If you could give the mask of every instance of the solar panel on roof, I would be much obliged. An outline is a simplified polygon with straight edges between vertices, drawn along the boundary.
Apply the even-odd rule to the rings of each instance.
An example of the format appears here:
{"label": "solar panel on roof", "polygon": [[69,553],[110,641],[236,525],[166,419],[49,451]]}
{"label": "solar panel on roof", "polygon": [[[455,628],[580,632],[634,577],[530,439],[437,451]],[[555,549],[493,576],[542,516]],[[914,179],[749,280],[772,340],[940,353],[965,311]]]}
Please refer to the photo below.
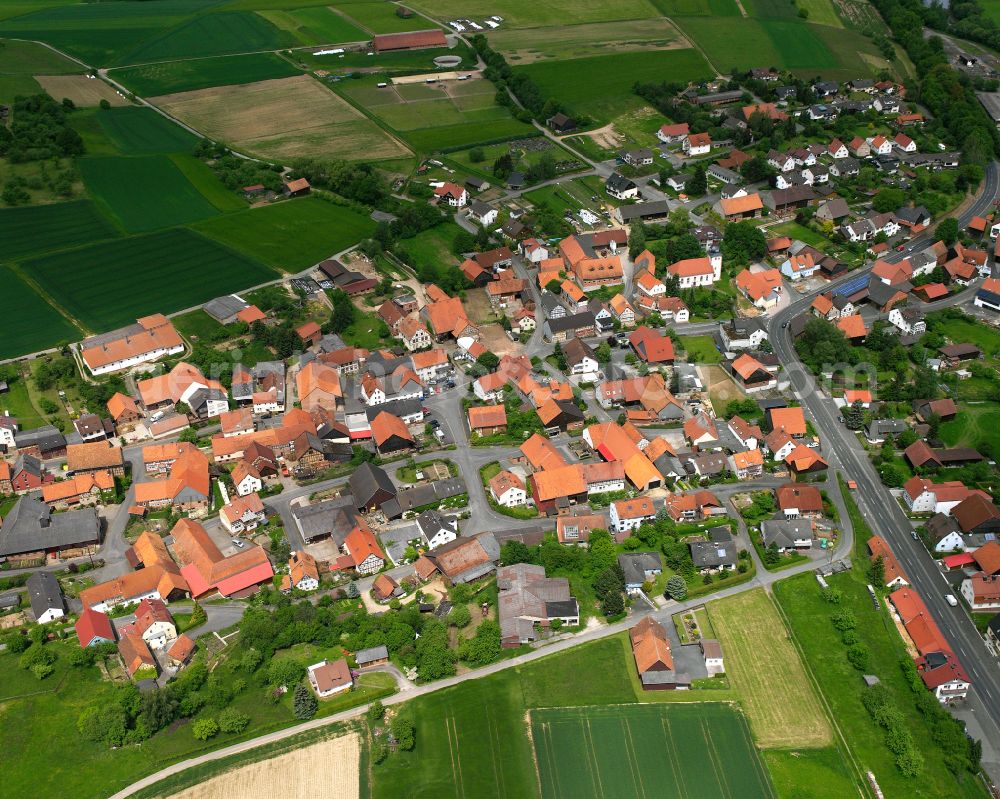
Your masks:
{"label": "solar panel on roof", "polygon": [[866,273],[848,281],[834,290],[834,294],[838,296],[849,296],[859,291],[867,285],[869,277]]}

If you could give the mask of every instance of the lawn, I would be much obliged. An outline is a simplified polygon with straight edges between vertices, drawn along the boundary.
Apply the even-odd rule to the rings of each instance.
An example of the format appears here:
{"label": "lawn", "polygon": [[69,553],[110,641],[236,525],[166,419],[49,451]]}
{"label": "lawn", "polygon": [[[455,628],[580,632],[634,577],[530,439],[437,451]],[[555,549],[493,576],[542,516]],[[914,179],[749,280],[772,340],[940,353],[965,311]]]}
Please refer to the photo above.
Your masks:
{"label": "lawn", "polygon": [[966,446],[979,447],[983,445],[991,447],[990,452],[1000,452],[1000,410],[996,403],[990,402],[980,405],[960,404],[959,412],[954,419],[944,422],[940,425],[939,432],[942,439],[948,446]]}
{"label": "lawn", "polygon": [[[330,44],[350,42],[368,41],[370,36],[332,8],[320,6],[289,10],[260,11],[262,16],[277,27],[287,31],[301,41],[310,44]],[[383,6],[394,7],[386,3],[378,3]]]}
{"label": "lawn", "polygon": [[211,340],[212,336],[226,331],[226,327],[209,315],[201,308],[173,318],[171,320],[178,331],[188,339],[202,339]]}
{"label": "lawn", "polygon": [[198,138],[186,130],[150,108],[128,107],[98,111],[96,117],[102,129],[120,152],[126,155],[139,155],[169,153],[192,153],[198,142]]}
{"label": "lawn", "polygon": [[756,752],[744,718],[730,706],[721,704],[696,705],[638,705],[627,707],[554,708],[531,711],[530,718],[543,799],[574,799],[587,796],[632,798],[647,796],[695,796],[706,799],[776,797],[770,780]]}
{"label": "lawn", "polygon": [[820,748],[833,744],[833,732],[797,652],[789,640],[777,610],[767,594],[757,588],[707,605],[709,616],[725,652],[727,673],[734,689],[740,692],[757,742],[763,748],[799,747]]}
{"label": "lawn", "polygon": [[825,25],[838,28],[843,28],[844,26],[842,21],[838,15],[831,0],[795,0],[798,7],[806,10],[808,14],[808,20],[813,23]]}
{"label": "lawn", "polygon": [[734,0],[652,0],[654,6],[668,17],[685,16],[711,16],[715,17],[740,16],[740,11]]}
{"label": "lawn", "polygon": [[971,318],[953,317],[944,317],[939,313],[929,315],[927,322],[928,329],[942,334],[949,339],[951,343],[970,343],[979,347],[984,353],[986,357],[995,357],[1000,356],[1000,332],[993,328]]}
{"label": "lawn", "polygon": [[778,796],[793,799],[841,799],[845,797],[858,795],[858,788],[840,751],[831,747],[821,749],[765,750],[762,754]]}
{"label": "lawn", "polygon": [[[93,331],[102,331],[133,322],[137,317],[152,313],[171,313],[208,300],[214,297],[274,279],[277,275],[266,266],[185,229],[174,229],[143,236],[137,236],[42,257],[23,263],[23,268],[56,302]],[[36,334],[35,339],[47,338]]]}
{"label": "lawn", "polygon": [[[10,383],[8,392],[0,395],[0,411],[5,411],[18,419],[20,429],[25,430],[41,427],[48,423],[47,418],[34,408],[31,401],[27,384],[23,376]],[[6,513],[0,507],[0,518],[6,517]],[[0,357],[7,357],[5,353],[0,352]]]}
{"label": "lawn", "polygon": [[423,266],[435,266],[443,263],[455,266],[460,265],[460,259],[452,253],[452,245],[455,238],[462,230],[455,222],[445,222],[403,241],[400,245],[408,257],[402,259],[416,268]]}
{"label": "lawn", "polygon": [[350,208],[334,204],[318,197],[309,197],[274,204],[212,219],[194,226],[201,233],[276,268],[288,271],[300,271],[371,236],[376,224],[369,218]]}
{"label": "lawn", "polygon": [[809,245],[824,252],[830,245],[830,241],[817,232],[794,221],[791,221],[772,227],[769,232],[769,236],[787,236],[791,238],[800,240]]}
{"label": "lawn", "polygon": [[41,87],[33,76],[40,75],[56,75],[78,73],[82,70],[79,65],[55,53],[51,50],[34,42],[10,40],[0,42],[0,100],[10,102],[19,94],[27,95],[41,91]]}
{"label": "lawn", "polygon": [[247,210],[248,205],[241,195],[227,188],[205,162],[194,156],[181,153],[176,153],[168,155],[171,161],[197,191],[219,211],[224,212]]}
{"label": "lawn", "polygon": [[81,337],[80,332],[54,308],[39,295],[12,267],[0,264],[0,283],[3,287],[3,296],[5,301],[4,324],[0,328],[3,334],[0,338],[0,358],[10,358],[74,341]]}
{"label": "lawn", "polygon": [[720,363],[722,355],[717,348],[712,337],[708,335],[702,336],[681,336],[680,339],[686,349],[687,359],[690,363]]}
{"label": "lawn", "polygon": [[786,68],[793,70],[797,69],[812,70],[811,74],[838,67],[838,59],[815,31],[815,27],[796,20],[764,20],[761,24],[774,43],[775,47],[781,55],[783,64]]}
{"label": "lawn", "polygon": [[543,95],[559,99],[577,113],[583,113],[593,117],[600,122],[607,122],[627,111],[640,107],[643,101],[631,92],[635,82],[661,82],[667,75],[671,80],[682,82],[710,77],[713,71],[698,51],[690,49],[597,56],[561,61],[546,61],[521,67],[515,67],[515,71],[523,71],[537,83]]}
{"label": "lawn", "polygon": [[4,209],[0,211],[0,239],[3,243],[2,258],[12,260],[49,251],[64,249],[118,236],[117,230],[98,210],[94,202],[81,200],[72,202]]}
{"label": "lawn", "polygon": [[225,85],[251,83],[261,80],[288,77],[299,74],[300,70],[283,58],[273,53],[252,53],[230,56],[156,63],[113,70],[110,75],[138,95],[148,97]]}
{"label": "lawn", "polygon": [[797,14],[796,5],[792,0],[744,0],[744,7],[750,16],[762,19],[795,19]]}
{"label": "lawn", "polygon": [[[519,668],[524,703],[527,708],[556,707],[631,703],[637,701],[637,695],[629,679],[629,670],[635,665],[627,658],[621,642],[616,638],[609,638],[573,648],[554,657],[533,662]],[[565,679],[568,674],[586,675],[585,687],[580,682]],[[559,669],[553,668],[558,661]]]}
{"label": "lawn", "polygon": [[[899,667],[900,660],[907,656],[902,642],[883,606],[875,609],[866,587],[867,576],[858,569],[828,578],[829,585],[841,594],[842,600],[837,607],[825,602],[814,576],[810,574],[799,575],[777,583],[774,588],[775,597],[794,635],[794,639],[847,743],[862,769],[873,771],[885,796],[932,797],[984,797],[985,793],[969,775],[958,779],[946,768],[941,750],[936,745],[915,704],[915,698]],[[894,755],[885,747],[883,730],[874,723],[860,701],[863,684],[860,673],[848,662],[840,635],[831,622],[830,616],[839,610],[850,610],[859,623],[854,631],[870,652],[870,664],[865,672],[877,676],[896,699],[894,705],[902,713],[925,762],[918,779],[907,779],[897,771]]]}
{"label": "lawn", "polygon": [[130,232],[146,232],[151,230],[199,221],[216,215],[219,211],[195,187],[173,161],[165,155],[127,156],[93,156],[80,159],[79,166],[89,193],[103,206]]}

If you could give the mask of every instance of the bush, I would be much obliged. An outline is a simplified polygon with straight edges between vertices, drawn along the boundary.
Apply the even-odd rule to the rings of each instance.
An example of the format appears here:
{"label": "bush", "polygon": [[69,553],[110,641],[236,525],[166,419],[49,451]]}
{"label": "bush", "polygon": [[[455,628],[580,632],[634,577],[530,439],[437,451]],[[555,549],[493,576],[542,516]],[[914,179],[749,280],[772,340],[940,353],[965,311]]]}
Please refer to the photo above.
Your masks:
{"label": "bush", "polygon": [[467,605],[457,605],[453,607],[448,616],[448,623],[458,628],[465,628],[471,621],[471,613]]}
{"label": "bush", "polygon": [[395,717],[391,724],[391,729],[393,736],[397,741],[400,749],[405,751],[409,751],[413,749],[415,744],[415,727],[413,722],[408,716],[400,714]]}
{"label": "bush", "polygon": [[19,660],[19,667],[24,670],[31,670],[38,665],[44,665],[51,666],[57,659],[57,655],[54,650],[46,648],[40,644],[34,644],[24,651]]}
{"label": "bush", "polygon": [[234,708],[227,708],[220,714],[218,723],[221,730],[227,733],[240,733],[250,724],[250,716]]}
{"label": "bush", "polygon": [[38,680],[42,680],[51,675],[54,671],[54,666],[46,663],[38,663],[31,667],[31,671]]}
{"label": "bush", "polygon": [[375,700],[369,707],[366,713],[367,720],[372,724],[376,724],[382,721],[385,715],[385,708],[383,704],[380,700]]}
{"label": "bush", "polygon": [[293,711],[296,718],[303,720],[312,718],[316,713],[318,709],[318,702],[315,696],[308,687],[300,683],[295,688],[293,696]]}
{"label": "bush", "polygon": [[842,632],[855,629],[857,626],[857,620],[853,613],[849,610],[845,610],[839,612],[830,618],[837,629]]}
{"label": "bush", "polygon": [[857,643],[849,647],[847,651],[847,656],[848,660],[854,668],[860,671],[864,671],[870,666],[870,652],[867,646],[861,643]]}
{"label": "bush", "polygon": [[219,730],[219,724],[212,718],[197,719],[192,726],[192,734],[197,740],[206,741],[218,734]]}

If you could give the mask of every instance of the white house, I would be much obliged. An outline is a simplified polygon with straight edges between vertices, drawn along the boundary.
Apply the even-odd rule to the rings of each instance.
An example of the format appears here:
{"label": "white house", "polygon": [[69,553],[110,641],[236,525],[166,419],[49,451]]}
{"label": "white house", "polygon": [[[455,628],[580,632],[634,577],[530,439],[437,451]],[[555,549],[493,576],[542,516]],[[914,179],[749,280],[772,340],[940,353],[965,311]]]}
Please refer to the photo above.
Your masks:
{"label": "white house", "polygon": [[639,188],[635,182],[617,173],[613,173],[607,180],[605,186],[607,193],[617,199],[622,200],[637,199],[639,192]]}
{"label": "white house", "polygon": [[840,139],[834,139],[827,147],[828,154],[835,159],[842,159],[851,156],[847,147]]}
{"label": "white house", "polygon": [[656,134],[658,139],[663,143],[668,144],[684,140],[689,134],[689,127],[688,123],[680,123],[678,124],[666,124],[660,127]]}
{"label": "white house", "polygon": [[182,353],[185,348],[185,343],[170,321],[160,313],[137,319],[137,324],[84,340],[80,345],[80,354],[91,373],[96,376],[126,369],[170,355]]}
{"label": "white house", "polygon": [[443,202],[451,207],[460,208],[465,206],[468,201],[468,192],[462,187],[450,182],[446,182],[434,185],[434,195],[438,198],[439,202]]}
{"label": "white house", "polygon": [[879,155],[887,155],[891,153],[893,148],[892,141],[881,135],[879,135],[867,139],[872,153]]}
{"label": "white house", "polygon": [[527,503],[527,495],[525,485],[519,477],[510,471],[505,470],[500,472],[490,480],[490,493],[494,500],[503,507],[513,507],[522,506]]}
{"label": "white house", "polygon": [[638,497],[630,500],[619,500],[611,504],[610,513],[611,526],[617,532],[622,533],[639,528],[644,522],[656,520],[656,512],[652,500],[648,497]]}
{"label": "white house", "polygon": [[489,205],[478,200],[474,200],[468,207],[468,217],[484,227],[488,227],[492,225],[497,221],[498,215],[498,210]]}
{"label": "white house", "polygon": [[258,494],[252,493],[245,496],[238,496],[220,510],[220,521],[225,529],[232,534],[236,534],[255,529],[266,521],[266,512],[263,504]]}
{"label": "white house", "polygon": [[137,632],[150,648],[154,650],[165,648],[177,638],[176,625],[164,602],[159,599],[147,599],[140,603],[135,612],[134,632]]}
{"label": "white house", "polygon": [[263,481],[259,473],[252,466],[241,461],[236,465],[231,474],[237,495],[242,497],[259,492],[263,489]]}
{"label": "white house", "polygon": [[65,614],[65,601],[58,580],[49,572],[34,572],[28,579],[26,583],[31,608],[37,622],[43,624],[62,618]]}
{"label": "white house", "polygon": [[319,574],[317,562],[314,557],[303,551],[293,551],[289,563],[289,585],[303,591],[313,591],[319,589]]}
{"label": "white house", "polygon": [[341,659],[331,662],[325,660],[308,667],[308,678],[313,689],[319,698],[326,698],[344,691],[350,690],[353,686],[353,680],[350,670],[345,659]]}
{"label": "white house", "polygon": [[0,446],[11,448],[15,447],[15,434],[19,431],[19,426],[17,420],[9,415],[9,411],[5,411],[3,416],[0,416]]}
{"label": "white house", "polygon": [[683,259],[670,265],[667,270],[671,276],[677,277],[679,287],[683,289],[699,286],[710,286],[719,280],[721,276],[721,257],[719,261],[719,266],[715,266],[709,257]]}
{"label": "white house", "polygon": [[913,153],[917,151],[917,146],[914,140],[905,134],[903,133],[898,133],[893,140],[893,145],[900,151],[906,153]]}
{"label": "white house", "polygon": [[979,571],[978,573],[966,578],[961,582],[960,591],[963,597],[974,612],[1000,611],[1000,576],[991,576]]}
{"label": "white house", "polygon": [[[904,484],[903,497],[908,509],[914,513],[941,513],[950,515],[953,508],[975,492],[959,481],[950,481],[939,483],[934,483],[927,479],[915,476]],[[962,547],[950,547],[944,551]]]}
{"label": "white house", "polygon": [[435,510],[429,510],[420,514],[415,521],[425,543],[430,550],[451,542],[457,538],[459,533],[458,519],[453,516],[446,516]]}
{"label": "white house", "polygon": [[723,653],[721,645],[717,640],[711,639],[700,639],[699,644],[705,663],[706,669],[709,676],[713,676],[716,674],[721,674],[725,672]]}
{"label": "white house", "polygon": [[711,136],[707,133],[698,133],[696,134],[690,134],[683,140],[683,147],[684,151],[687,155],[692,157],[709,154],[711,150]]}
{"label": "white house", "polygon": [[897,306],[891,309],[887,320],[902,333],[905,335],[921,335],[926,332],[926,323],[921,313],[915,308]]}
{"label": "white house", "polygon": [[767,159],[768,164],[781,172],[790,171],[796,167],[795,159],[789,154],[779,152],[775,150],[771,150],[768,154]]}

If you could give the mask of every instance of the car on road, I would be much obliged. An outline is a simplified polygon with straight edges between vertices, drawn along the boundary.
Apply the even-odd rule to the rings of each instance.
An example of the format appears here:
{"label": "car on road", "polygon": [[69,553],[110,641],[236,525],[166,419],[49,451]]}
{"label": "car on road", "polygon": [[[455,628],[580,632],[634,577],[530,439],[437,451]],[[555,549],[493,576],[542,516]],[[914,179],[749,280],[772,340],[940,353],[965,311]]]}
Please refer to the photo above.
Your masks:
{"label": "car on road", "polygon": [[789,323],[790,322],[786,321],[782,324],[782,329],[786,329],[788,327]]}
{"label": "car on road", "polygon": [[898,252],[902,252],[905,250],[906,246],[905,244],[901,244],[896,247],[896,251]]}
{"label": "car on road", "polygon": [[911,537],[915,540],[919,540],[919,537],[916,531],[911,531]]}
{"label": "car on road", "polygon": [[946,594],[944,597],[946,601],[950,606],[955,607],[958,605],[956,597],[952,594]]}

